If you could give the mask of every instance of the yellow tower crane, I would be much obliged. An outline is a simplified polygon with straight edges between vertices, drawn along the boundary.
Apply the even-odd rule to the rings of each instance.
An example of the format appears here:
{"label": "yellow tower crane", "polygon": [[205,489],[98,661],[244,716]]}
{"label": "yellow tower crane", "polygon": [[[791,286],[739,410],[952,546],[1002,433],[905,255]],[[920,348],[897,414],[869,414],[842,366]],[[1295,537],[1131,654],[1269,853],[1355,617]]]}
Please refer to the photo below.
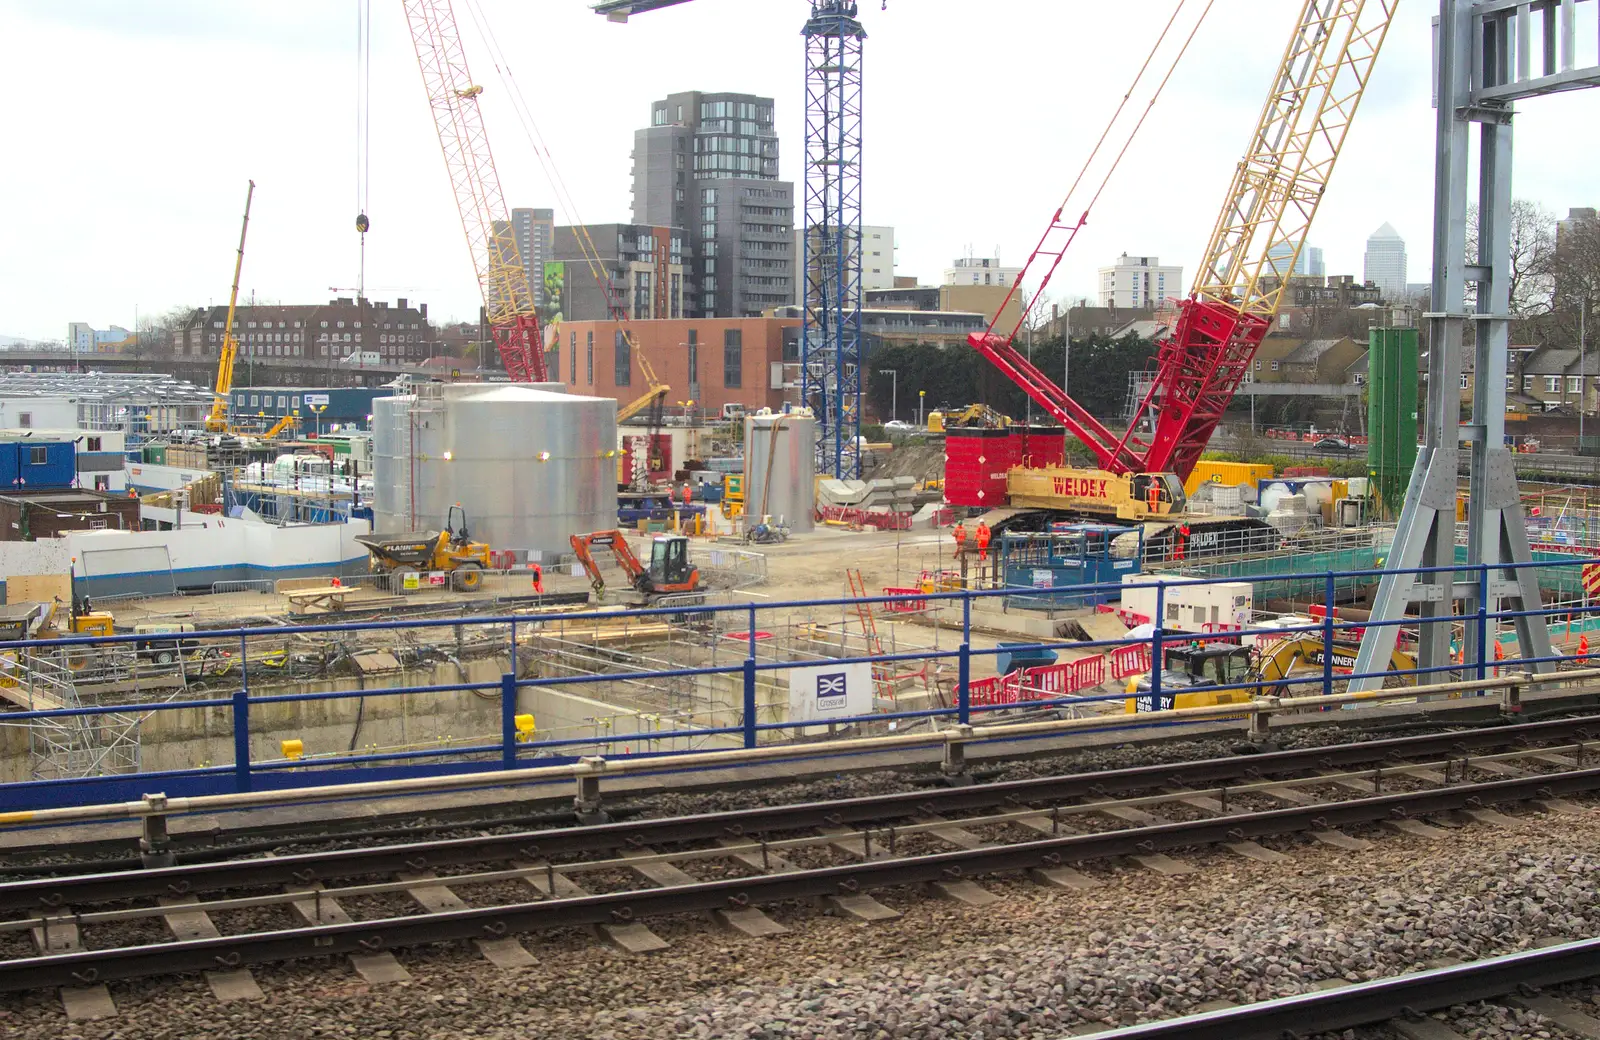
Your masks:
{"label": "yellow tower crane", "polygon": [[229,428],[227,417],[229,398],[233,383],[233,372],[239,344],[234,330],[238,295],[250,209],[253,198],[254,183],[252,179],[248,185],[246,205],[243,218],[226,321],[224,327],[212,407],[205,421],[205,429],[210,432],[227,432]]}

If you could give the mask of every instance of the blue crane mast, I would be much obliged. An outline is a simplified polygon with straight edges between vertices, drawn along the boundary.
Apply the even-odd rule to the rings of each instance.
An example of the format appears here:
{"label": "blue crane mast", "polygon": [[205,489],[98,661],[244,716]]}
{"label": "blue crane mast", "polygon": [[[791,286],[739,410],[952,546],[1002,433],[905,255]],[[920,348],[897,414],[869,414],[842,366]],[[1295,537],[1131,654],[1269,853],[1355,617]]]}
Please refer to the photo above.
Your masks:
{"label": "blue crane mast", "polygon": [[[862,63],[865,34],[855,0],[810,0],[811,12],[801,31],[805,41],[805,159],[800,267],[795,276],[804,279],[801,379],[802,401],[813,410],[819,428],[818,461],[821,470],[837,478],[858,478],[861,470],[861,255]],[[606,0],[591,7],[612,21],[626,22],[630,16],[685,3],[690,0]]]}

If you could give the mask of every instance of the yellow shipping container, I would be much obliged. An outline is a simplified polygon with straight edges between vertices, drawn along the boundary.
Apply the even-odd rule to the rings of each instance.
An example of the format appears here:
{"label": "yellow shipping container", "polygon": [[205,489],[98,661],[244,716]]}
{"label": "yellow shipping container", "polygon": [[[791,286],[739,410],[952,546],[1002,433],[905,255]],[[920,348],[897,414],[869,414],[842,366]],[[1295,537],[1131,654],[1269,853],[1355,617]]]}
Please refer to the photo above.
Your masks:
{"label": "yellow shipping container", "polygon": [[1185,495],[1193,495],[1202,483],[1218,483],[1229,486],[1245,484],[1258,487],[1260,482],[1274,477],[1274,469],[1271,465],[1200,460],[1184,483]]}

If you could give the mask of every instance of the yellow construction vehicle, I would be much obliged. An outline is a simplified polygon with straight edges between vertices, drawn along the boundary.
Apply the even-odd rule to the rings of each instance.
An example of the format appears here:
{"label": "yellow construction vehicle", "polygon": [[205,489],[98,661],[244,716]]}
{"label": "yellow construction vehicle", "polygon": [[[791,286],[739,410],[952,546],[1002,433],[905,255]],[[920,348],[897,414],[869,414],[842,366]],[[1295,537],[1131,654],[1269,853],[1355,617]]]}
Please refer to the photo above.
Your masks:
{"label": "yellow construction vehicle", "polygon": [[[424,585],[423,573],[442,572],[449,574],[451,587],[457,591],[470,592],[480,589],[483,583],[483,570],[489,567],[491,549],[488,544],[469,540],[464,510],[458,505],[451,507],[444,530],[436,531],[358,536],[356,541],[368,548],[370,555],[369,568],[372,572],[386,574],[390,592],[405,593],[416,591]],[[452,524],[457,511],[462,514],[459,529]]]}
{"label": "yellow construction vehicle", "polygon": [[977,427],[995,429],[1005,428],[1012,424],[1009,417],[986,405],[980,403],[971,405],[963,409],[950,411],[937,410],[928,412],[926,418],[928,433],[942,433],[951,427]]}
{"label": "yellow construction vehicle", "polygon": [[233,371],[239,345],[235,330],[236,310],[243,256],[254,185],[251,179],[249,185],[226,321],[224,326],[212,407],[205,421],[205,430],[216,433],[229,432],[227,417],[230,393],[233,385]]}
{"label": "yellow construction vehicle", "polygon": [[[1194,646],[1173,646],[1165,649],[1166,665],[1162,672],[1161,710],[1248,702],[1255,696],[1289,695],[1291,690],[1283,681],[1298,668],[1321,670],[1325,662],[1325,642],[1313,634],[1298,634],[1269,643],[1264,649],[1216,641],[1204,641]],[[1151,701],[1151,676],[1147,674],[1130,679],[1126,692],[1130,695],[1124,705],[1127,713],[1156,710]],[[1334,642],[1332,658],[1335,670],[1348,673],[1354,666],[1359,645]],[[1416,667],[1414,656],[1397,648],[1392,654],[1390,669],[1399,672],[1412,672]],[[1253,688],[1217,689],[1247,683],[1256,684]],[[1414,675],[1404,675],[1406,683],[1414,683]]]}
{"label": "yellow construction vehicle", "polygon": [[743,515],[745,503],[742,474],[723,474],[723,492],[720,507],[724,516],[729,519],[735,519]]}
{"label": "yellow construction vehicle", "polygon": [[1067,510],[1123,520],[1164,520],[1184,513],[1186,502],[1182,481],[1173,473],[1116,473],[1104,470],[1049,466],[1040,468],[1014,467],[1007,472],[1008,498],[1012,506],[1056,510]]}

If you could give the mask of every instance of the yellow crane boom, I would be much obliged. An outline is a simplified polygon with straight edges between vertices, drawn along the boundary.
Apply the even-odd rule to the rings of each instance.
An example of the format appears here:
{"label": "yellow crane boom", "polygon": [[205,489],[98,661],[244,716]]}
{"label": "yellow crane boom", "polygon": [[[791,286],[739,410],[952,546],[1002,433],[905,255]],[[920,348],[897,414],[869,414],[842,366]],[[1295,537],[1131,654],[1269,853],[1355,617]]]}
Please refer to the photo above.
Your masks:
{"label": "yellow crane boom", "polygon": [[233,370],[238,351],[238,340],[234,330],[238,295],[249,216],[255,184],[250,179],[238,248],[227,316],[224,327],[212,408],[205,422],[206,431],[223,433],[228,429],[227,416],[229,397],[233,383]]}

